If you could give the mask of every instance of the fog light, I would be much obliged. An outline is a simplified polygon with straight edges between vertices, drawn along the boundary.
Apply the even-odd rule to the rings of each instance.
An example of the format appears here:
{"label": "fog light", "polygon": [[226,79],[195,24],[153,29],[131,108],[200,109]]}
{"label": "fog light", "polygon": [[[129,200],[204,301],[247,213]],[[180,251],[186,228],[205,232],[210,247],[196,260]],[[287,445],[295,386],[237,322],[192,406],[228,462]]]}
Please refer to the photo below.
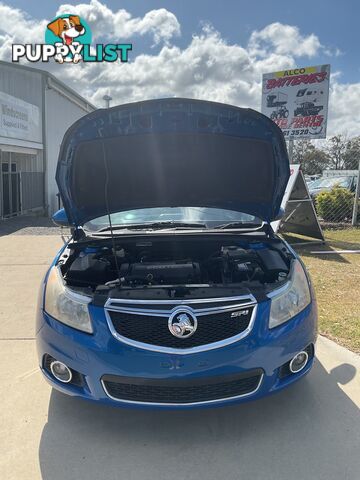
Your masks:
{"label": "fog light", "polygon": [[63,363],[59,361],[52,361],[50,365],[50,369],[54,377],[61,382],[65,383],[69,383],[71,381],[72,377],[72,373],[70,369]]}
{"label": "fog light", "polygon": [[305,351],[301,351],[293,357],[294,358],[290,361],[289,368],[292,373],[297,373],[301,371],[306,365],[308,361],[308,353]]}

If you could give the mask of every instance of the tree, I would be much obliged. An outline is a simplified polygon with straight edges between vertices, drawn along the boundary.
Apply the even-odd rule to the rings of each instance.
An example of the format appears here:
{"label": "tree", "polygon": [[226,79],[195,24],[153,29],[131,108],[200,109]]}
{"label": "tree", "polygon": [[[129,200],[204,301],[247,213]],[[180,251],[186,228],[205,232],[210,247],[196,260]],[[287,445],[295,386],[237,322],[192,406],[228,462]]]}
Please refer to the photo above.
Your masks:
{"label": "tree", "polygon": [[346,135],[340,134],[332,137],[327,141],[324,148],[317,148],[311,140],[300,139],[294,143],[293,157],[292,162],[300,164],[304,173],[308,175],[322,174],[325,169],[329,169],[342,170],[340,169],[358,170],[360,155],[360,136],[348,139]]}
{"label": "tree", "polygon": [[301,140],[296,141],[294,142],[293,155],[292,162],[297,164],[301,164],[305,155],[310,151],[312,150],[313,146],[310,140],[301,139]]}
{"label": "tree", "polygon": [[328,140],[326,150],[330,160],[330,165],[334,170],[339,170],[344,168],[344,155],[346,151],[348,142],[349,142],[344,135],[340,134],[332,137]]}
{"label": "tree", "polygon": [[360,156],[360,137],[354,137],[354,138],[348,141],[346,147],[343,157],[344,157],[344,160],[343,164],[345,169],[353,170],[357,170],[358,168]]}
{"label": "tree", "polygon": [[329,167],[329,158],[326,152],[323,151],[314,147],[314,149],[312,152],[308,152],[304,157],[302,165],[302,169],[304,173],[309,175],[322,174],[325,169]]}
{"label": "tree", "polygon": [[321,174],[323,170],[329,167],[330,161],[329,157],[326,152],[318,148],[309,140],[300,140],[295,142],[293,154],[293,163],[300,163],[303,173],[309,175]]}

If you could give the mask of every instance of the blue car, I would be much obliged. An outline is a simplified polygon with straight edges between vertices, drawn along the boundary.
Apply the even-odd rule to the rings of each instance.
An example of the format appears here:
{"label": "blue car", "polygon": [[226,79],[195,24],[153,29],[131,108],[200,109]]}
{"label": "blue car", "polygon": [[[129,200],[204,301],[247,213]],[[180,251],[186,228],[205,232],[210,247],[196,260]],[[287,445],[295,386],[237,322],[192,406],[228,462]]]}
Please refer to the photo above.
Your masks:
{"label": "blue car", "polygon": [[268,118],[253,110],[205,101],[173,98],[140,102],[95,111],[77,121],[65,134],[60,151],[56,177],[64,208],[53,217],[57,224],[70,226],[73,233],[71,240],[57,254],[43,282],[37,316],[37,347],[40,367],[47,381],[62,393],[110,405],[144,408],[190,408],[227,405],[260,398],[288,387],[308,373],[313,364],[317,327],[316,301],[309,277],[300,259],[288,244],[273,232],[271,222],[281,217],[281,203],[290,172],[285,142],[280,129]]}

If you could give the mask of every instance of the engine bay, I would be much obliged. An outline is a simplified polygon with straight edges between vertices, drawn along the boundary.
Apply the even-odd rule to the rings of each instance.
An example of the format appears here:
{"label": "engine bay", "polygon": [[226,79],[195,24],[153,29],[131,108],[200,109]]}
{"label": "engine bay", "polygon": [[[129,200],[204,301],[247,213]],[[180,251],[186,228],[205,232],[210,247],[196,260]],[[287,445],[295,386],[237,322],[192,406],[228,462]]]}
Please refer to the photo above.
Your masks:
{"label": "engine bay", "polygon": [[78,243],[69,244],[60,258],[59,262],[65,282],[70,287],[90,289],[94,291],[101,286],[112,288],[125,288],[130,289],[156,287],[197,286],[220,286],[243,285],[248,287],[253,285],[278,284],[285,281],[289,273],[292,254],[280,240],[264,241],[247,241],[224,238],[178,238],[160,238],[149,240],[133,239],[116,239],[116,244],[109,243],[97,245],[82,246]]}

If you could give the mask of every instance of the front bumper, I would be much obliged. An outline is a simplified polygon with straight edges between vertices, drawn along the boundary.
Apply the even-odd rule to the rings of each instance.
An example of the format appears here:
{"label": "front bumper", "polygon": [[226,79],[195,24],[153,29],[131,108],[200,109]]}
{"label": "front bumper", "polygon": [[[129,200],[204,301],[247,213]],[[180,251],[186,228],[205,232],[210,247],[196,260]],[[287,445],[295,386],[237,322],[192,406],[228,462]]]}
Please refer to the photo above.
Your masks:
{"label": "front bumper", "polygon": [[[106,321],[104,309],[100,307],[90,306],[90,312],[94,327],[94,334],[90,335],[80,332],[58,322],[41,310],[38,313],[37,344],[40,368],[51,385],[66,394],[113,405],[124,406],[161,408],[189,408],[230,404],[248,400],[257,399],[285,388],[305,375],[312,368],[313,357],[301,372],[285,376],[281,376],[281,367],[297,353],[316,341],[317,327],[316,305],[314,301],[302,312],[283,325],[271,330],[267,328],[270,305],[270,300],[258,304],[257,313],[253,328],[248,336],[235,343],[211,350],[180,355],[146,350],[122,343],[111,335]],[[228,398],[217,398],[211,401],[203,401],[187,403],[182,401],[174,403],[120,400],[112,398],[106,393],[103,379],[109,376],[126,378],[136,384],[147,382],[163,384],[167,382],[189,382],[193,385],[202,384],[207,380],[226,378],[233,376],[246,377],[252,371],[261,372],[261,379],[249,393]],[[64,363],[83,376],[84,381],[82,385],[62,384],[49,374],[43,363],[46,354]]]}

